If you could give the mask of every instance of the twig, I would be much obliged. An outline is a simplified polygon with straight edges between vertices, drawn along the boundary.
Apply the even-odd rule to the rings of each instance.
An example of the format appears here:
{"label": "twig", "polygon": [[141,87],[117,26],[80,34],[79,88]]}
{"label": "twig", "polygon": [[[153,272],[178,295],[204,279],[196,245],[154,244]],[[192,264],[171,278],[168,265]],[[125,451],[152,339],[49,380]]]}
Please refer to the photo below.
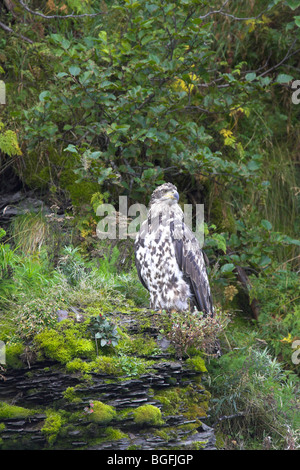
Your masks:
{"label": "twig", "polygon": [[56,19],[74,18],[91,17],[95,17],[106,13],[102,12],[94,13],[88,14],[88,13],[76,15],[77,14],[61,15],[45,15],[37,11],[35,11],[31,9],[25,4],[23,0],[19,0],[20,5],[28,12],[34,15],[39,16],[45,19]]}
{"label": "twig", "polygon": [[200,19],[204,19],[214,14],[220,14],[224,16],[226,16],[238,21],[245,21],[254,20],[259,18],[265,13],[271,9],[272,7],[266,9],[261,12],[261,13],[254,17],[237,17],[229,13],[223,11],[223,10],[229,1],[230,0],[226,0],[223,4],[219,10],[213,10],[202,16],[197,17]]}
{"label": "twig", "polygon": [[21,34],[17,33],[11,28],[4,24],[5,23],[0,22],[0,27],[4,30],[21,38],[25,41],[31,44],[34,44],[34,41],[26,37]]}
{"label": "twig", "polygon": [[217,420],[212,426],[213,428],[220,422],[224,420],[233,419],[238,417],[242,417],[246,415],[245,414],[244,412],[238,412],[238,413],[226,416],[226,415],[219,418]]}
{"label": "twig", "polygon": [[300,49],[298,49],[290,54],[290,52],[294,45],[296,41],[295,39],[293,43],[294,44],[292,44],[284,57],[280,62],[269,69],[261,74],[256,78],[258,78],[262,77],[268,73],[276,69],[281,65],[287,60],[291,57],[296,54],[300,51]]}

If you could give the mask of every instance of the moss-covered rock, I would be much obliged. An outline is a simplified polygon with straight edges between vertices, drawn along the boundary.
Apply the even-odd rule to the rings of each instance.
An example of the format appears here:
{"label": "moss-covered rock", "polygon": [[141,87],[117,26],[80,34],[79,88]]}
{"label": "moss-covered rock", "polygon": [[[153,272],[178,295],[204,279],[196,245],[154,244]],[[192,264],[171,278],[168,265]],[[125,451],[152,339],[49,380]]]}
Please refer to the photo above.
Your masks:
{"label": "moss-covered rock", "polygon": [[34,337],[34,343],[38,348],[42,355],[50,359],[55,360],[63,364],[70,362],[73,359],[82,357],[91,358],[95,355],[95,347],[93,341],[82,336],[81,325],[76,325],[69,319],[61,321],[55,330],[54,328],[46,329]]}
{"label": "moss-covered rock", "polygon": [[47,411],[47,417],[41,431],[46,437],[47,440],[50,446],[52,446],[56,440],[59,433],[62,427],[64,421],[60,413],[50,410],[51,411]]}
{"label": "moss-covered rock", "polygon": [[0,402],[0,420],[6,419],[9,418],[24,418],[32,415],[35,414],[35,411],[23,407],[7,404],[9,403],[4,402]]}
{"label": "moss-covered rock", "polygon": [[7,367],[12,367],[10,368],[17,369],[23,367],[24,365],[20,357],[24,351],[25,346],[21,343],[17,343],[15,344],[11,344],[6,346],[6,363]]}
{"label": "moss-covered rock", "polygon": [[90,420],[99,424],[106,424],[110,422],[115,418],[117,414],[115,409],[113,407],[103,403],[100,401],[94,401],[90,403],[90,409],[89,418]]}
{"label": "moss-covered rock", "polygon": [[204,373],[207,372],[207,368],[206,368],[204,359],[200,356],[198,355],[187,359],[186,363],[194,369],[195,371]]}
{"label": "moss-covered rock", "polygon": [[136,424],[142,425],[146,424],[156,426],[163,424],[162,416],[161,411],[158,407],[151,405],[143,405],[134,410],[133,414],[134,416],[134,420]]}

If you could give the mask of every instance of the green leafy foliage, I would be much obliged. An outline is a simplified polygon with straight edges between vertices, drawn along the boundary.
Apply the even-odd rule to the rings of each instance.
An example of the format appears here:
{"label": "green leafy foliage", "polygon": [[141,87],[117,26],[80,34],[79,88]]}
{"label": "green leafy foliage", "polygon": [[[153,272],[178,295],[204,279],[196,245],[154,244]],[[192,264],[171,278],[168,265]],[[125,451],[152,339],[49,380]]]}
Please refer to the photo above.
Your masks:
{"label": "green leafy foliage", "polygon": [[252,295],[258,297],[261,301],[262,306],[259,321],[263,338],[267,340],[270,348],[277,357],[280,357],[283,362],[287,364],[289,368],[297,371],[298,366],[292,362],[292,355],[293,351],[292,346],[293,342],[300,339],[300,333],[299,300],[300,296],[299,281],[297,273],[278,269],[269,277],[268,281],[262,281],[261,277],[252,277],[253,289]]}
{"label": "green leafy foliage", "polygon": [[[252,83],[257,74],[249,73],[242,78],[233,73],[221,73],[220,77],[225,84],[224,89],[212,88],[209,96],[202,87],[203,81],[210,82],[212,78],[209,70],[216,57],[216,53],[213,49],[214,33],[213,23],[199,21],[201,7],[192,2],[185,2],[178,8],[173,4],[165,5],[159,0],[150,3],[142,1],[133,5],[119,2],[113,3],[103,23],[99,23],[93,35],[87,35],[78,41],[61,33],[49,34],[49,44],[53,54],[59,61],[54,79],[48,81],[48,88],[40,93],[38,102],[24,113],[24,126],[29,149],[60,139],[70,141],[63,149],[75,158],[76,166],[75,171],[80,179],[91,179],[109,187],[113,185],[127,193],[130,187],[132,198],[140,200],[165,179],[165,168],[169,167],[183,174],[230,175],[247,179],[256,177],[260,167],[254,155],[243,148],[243,144],[232,137],[232,148],[240,153],[239,158],[214,148],[211,130],[206,123],[207,115],[222,112],[235,116],[235,108],[247,117],[250,111],[239,105],[250,91],[256,90]],[[220,132],[228,125],[224,119],[219,128]],[[123,24],[122,28],[115,28],[116,23]],[[117,165],[111,164],[118,157]]]}
{"label": "green leafy foliage", "polygon": [[21,150],[19,146],[17,136],[15,132],[11,130],[4,130],[4,125],[2,121],[0,119],[0,151],[6,154],[11,157],[13,156],[17,156],[22,154]]}
{"label": "green leafy foliage", "polygon": [[101,315],[96,316],[90,319],[89,330],[97,343],[98,339],[101,347],[108,346],[117,346],[119,339],[119,335],[116,326],[106,318]]}

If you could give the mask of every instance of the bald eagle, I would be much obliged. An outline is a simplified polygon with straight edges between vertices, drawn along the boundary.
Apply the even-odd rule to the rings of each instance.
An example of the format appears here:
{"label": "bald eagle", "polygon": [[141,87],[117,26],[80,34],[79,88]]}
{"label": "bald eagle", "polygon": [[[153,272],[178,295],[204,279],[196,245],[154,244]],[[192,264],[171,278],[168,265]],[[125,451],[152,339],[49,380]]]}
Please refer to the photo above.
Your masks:
{"label": "bald eagle", "polygon": [[168,311],[187,311],[195,308],[206,316],[213,316],[213,305],[204,254],[197,239],[189,228],[184,222],[184,215],[178,203],[179,195],[175,186],[169,182],[157,187],[152,194],[147,218],[142,224],[135,241],[135,258],[138,275],[141,282],[150,294],[150,308],[157,310],[164,309]]}

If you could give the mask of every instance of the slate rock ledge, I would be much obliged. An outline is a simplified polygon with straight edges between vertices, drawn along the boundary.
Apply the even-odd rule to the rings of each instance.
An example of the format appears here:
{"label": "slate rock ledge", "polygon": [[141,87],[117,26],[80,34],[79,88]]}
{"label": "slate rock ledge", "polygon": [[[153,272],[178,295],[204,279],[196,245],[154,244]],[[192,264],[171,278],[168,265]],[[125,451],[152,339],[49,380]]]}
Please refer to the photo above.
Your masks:
{"label": "slate rock ledge", "polygon": [[[136,378],[114,377],[103,374],[93,374],[92,381],[86,382],[79,375],[67,373],[52,362],[35,364],[29,368],[8,371],[4,381],[0,381],[0,401],[30,410],[30,415],[22,417],[22,412],[17,416],[0,419],[0,441],[3,449],[44,449],[48,448],[114,450],[139,449],[143,450],[162,449],[215,449],[215,432],[202,421],[206,418],[205,406],[202,413],[199,404],[207,402],[207,392],[196,383],[199,374],[185,366],[181,361],[157,361],[151,371]],[[111,422],[99,422],[88,419],[83,410],[97,399],[113,408],[116,412]],[[149,422],[142,425],[135,423],[133,411],[142,405],[151,405],[162,410],[162,421],[158,424]],[[47,434],[45,424],[51,414],[44,412],[45,406],[49,409],[58,410],[61,417],[59,432],[55,433],[55,426],[53,426],[54,445]],[[80,399],[71,401],[64,398],[66,389],[74,390]],[[166,403],[173,397],[176,403],[173,414],[164,411]],[[181,395],[186,396],[190,395],[191,402],[190,406],[178,403]],[[192,407],[196,408],[195,416],[191,416]]]}

